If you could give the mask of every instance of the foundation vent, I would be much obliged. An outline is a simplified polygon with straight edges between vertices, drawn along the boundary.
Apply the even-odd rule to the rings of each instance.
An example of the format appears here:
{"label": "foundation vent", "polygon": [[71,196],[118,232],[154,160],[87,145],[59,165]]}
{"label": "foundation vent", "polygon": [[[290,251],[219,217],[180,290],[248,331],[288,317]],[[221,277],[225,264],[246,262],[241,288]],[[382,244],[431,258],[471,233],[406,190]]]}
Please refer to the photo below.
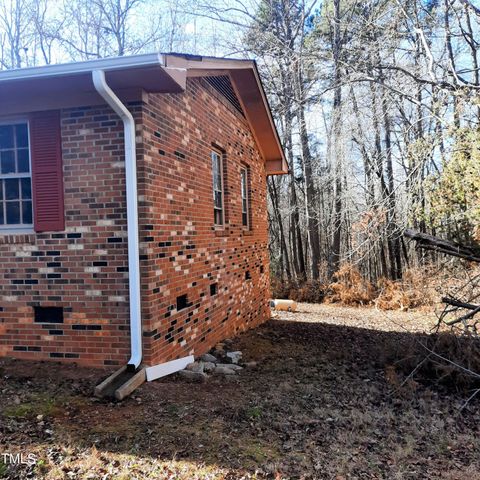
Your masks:
{"label": "foundation vent", "polygon": [[188,307],[188,298],[186,294],[183,295],[179,296],[178,296],[176,300],[177,311],[183,310],[184,309]]}
{"label": "foundation vent", "polygon": [[63,307],[43,307],[37,306],[39,307],[34,307],[34,321],[37,323],[55,323],[55,324],[64,322],[64,316]]}

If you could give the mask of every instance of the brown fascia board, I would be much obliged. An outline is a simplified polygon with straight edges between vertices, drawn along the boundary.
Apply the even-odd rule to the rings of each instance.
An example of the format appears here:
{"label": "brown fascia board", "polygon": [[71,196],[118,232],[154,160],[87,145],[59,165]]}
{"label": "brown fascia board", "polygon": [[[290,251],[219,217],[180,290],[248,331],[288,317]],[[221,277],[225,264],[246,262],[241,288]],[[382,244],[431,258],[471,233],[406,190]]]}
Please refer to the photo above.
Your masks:
{"label": "brown fascia board", "polygon": [[168,93],[179,93],[185,90],[187,77],[219,75],[229,75],[258,147],[264,159],[268,175],[288,173],[288,166],[259,75],[255,62],[251,60],[203,57],[181,54],[147,54],[138,56],[109,58],[66,64],[53,65],[0,72],[0,95],[1,115],[15,115],[29,113],[34,111],[79,106],[103,104],[103,100],[94,89],[91,72],[97,69],[105,70],[107,81],[123,102],[141,100],[145,92]]}
{"label": "brown fascia board", "polygon": [[0,72],[0,115],[4,116],[21,115],[35,111],[91,105],[100,105],[106,103],[94,88],[91,71],[99,69],[105,71],[107,82],[123,102],[142,100],[145,92],[176,93],[184,91],[186,86],[186,72],[178,69],[165,68],[163,55],[148,54],[128,57],[121,57],[28,68]]}
{"label": "brown fascia board", "polygon": [[261,83],[256,64],[253,60],[233,59],[225,59],[178,54],[165,54],[165,64],[167,69],[185,71],[187,77],[199,77],[217,75],[228,75],[250,126],[258,147],[265,161],[267,175],[288,174],[288,166],[266,96]]}

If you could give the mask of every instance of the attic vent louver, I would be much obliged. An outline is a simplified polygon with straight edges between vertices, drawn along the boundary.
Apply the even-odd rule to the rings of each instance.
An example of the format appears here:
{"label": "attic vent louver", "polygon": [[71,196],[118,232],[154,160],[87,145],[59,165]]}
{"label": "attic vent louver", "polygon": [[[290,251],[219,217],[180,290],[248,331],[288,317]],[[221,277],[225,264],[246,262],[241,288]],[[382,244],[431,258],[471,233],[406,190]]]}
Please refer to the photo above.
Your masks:
{"label": "attic vent louver", "polygon": [[210,76],[206,77],[207,82],[214,88],[223,96],[224,96],[231,105],[239,112],[244,115],[241,105],[236,95],[232,85],[228,76],[226,74],[221,76]]}

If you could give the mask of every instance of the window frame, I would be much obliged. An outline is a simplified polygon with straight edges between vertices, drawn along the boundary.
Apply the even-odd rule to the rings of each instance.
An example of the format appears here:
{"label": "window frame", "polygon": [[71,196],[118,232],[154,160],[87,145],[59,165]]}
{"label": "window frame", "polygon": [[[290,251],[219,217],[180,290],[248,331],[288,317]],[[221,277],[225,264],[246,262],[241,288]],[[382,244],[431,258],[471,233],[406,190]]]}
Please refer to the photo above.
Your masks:
{"label": "window frame", "polygon": [[[241,221],[243,230],[251,230],[250,200],[250,193],[249,182],[250,180],[249,167],[243,163],[240,168],[240,184],[241,196],[240,194],[241,202],[241,214],[242,219]],[[246,225],[244,222],[244,213],[246,216]],[[244,200],[246,209],[244,212]],[[245,193],[244,191],[244,186],[245,187]],[[244,193],[246,194],[244,198]]]}
{"label": "window frame", "polygon": [[[4,174],[0,173],[0,181],[7,179],[16,179],[29,178],[31,183],[31,188],[32,218],[32,222],[28,224],[0,224],[0,236],[5,235],[19,234],[34,233],[34,216],[35,210],[34,206],[33,189],[32,157],[30,123],[29,119],[24,117],[20,117],[18,118],[8,118],[0,120],[0,126],[12,126],[25,124],[27,127],[29,162],[29,172]],[[20,209],[23,200],[19,197]],[[15,151],[17,148],[15,144]],[[4,211],[4,217],[6,212]]]}
{"label": "window frame", "polygon": [[[214,228],[220,230],[225,228],[225,197],[224,174],[224,153],[214,148],[212,148],[210,152],[210,157],[212,176],[213,209],[213,222]],[[215,190],[215,172],[213,164],[215,154],[219,160],[219,170],[220,190]],[[221,195],[221,211],[215,204],[215,193],[220,191]],[[221,223],[216,223],[215,218],[215,212],[220,210],[221,214]]]}

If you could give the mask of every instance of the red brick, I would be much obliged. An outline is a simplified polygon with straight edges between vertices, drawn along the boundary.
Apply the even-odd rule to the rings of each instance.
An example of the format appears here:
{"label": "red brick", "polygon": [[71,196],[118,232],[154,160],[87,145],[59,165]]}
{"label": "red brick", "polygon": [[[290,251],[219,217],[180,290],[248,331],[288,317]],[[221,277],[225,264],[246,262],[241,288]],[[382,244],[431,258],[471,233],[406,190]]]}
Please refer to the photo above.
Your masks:
{"label": "red brick", "polygon": [[[202,79],[190,79],[184,94],[145,94],[144,102],[129,106],[137,122],[138,156],[139,223],[141,250],[142,305],[145,363],[152,365],[192,353],[199,356],[219,341],[259,324],[269,317],[268,241],[265,167],[245,118]],[[62,143],[64,170],[66,232],[0,236],[0,355],[81,363],[96,366],[126,363],[129,353],[128,275],[127,271],[126,210],[122,125],[117,116],[108,107],[88,107],[62,110]],[[212,175],[210,154],[213,144],[224,151],[225,228],[220,231],[213,228]],[[32,321],[34,305],[65,307],[64,323],[47,328]],[[249,166],[250,179],[251,229],[247,232],[242,226],[240,184],[240,167]],[[191,306],[166,316],[178,296],[187,294]],[[61,267],[51,267],[51,273],[60,273],[60,278],[47,278],[49,262],[59,262]],[[39,280],[37,285],[14,284],[13,280]],[[59,251],[58,255],[33,256],[33,252]],[[218,283],[218,294],[210,297],[210,284]],[[63,330],[63,335],[49,336],[49,330]],[[81,233],[80,238],[67,238],[67,233]],[[101,330],[87,330],[90,325],[100,325]],[[29,347],[40,347],[42,351],[28,351]],[[27,351],[15,351],[13,347],[25,347]],[[118,243],[109,242],[108,238],[120,238]],[[244,280],[247,269],[252,279]],[[74,353],[79,358],[64,358]],[[63,356],[51,358],[50,353]],[[88,128],[88,134],[78,134]],[[102,117],[101,124],[94,117]]]}

